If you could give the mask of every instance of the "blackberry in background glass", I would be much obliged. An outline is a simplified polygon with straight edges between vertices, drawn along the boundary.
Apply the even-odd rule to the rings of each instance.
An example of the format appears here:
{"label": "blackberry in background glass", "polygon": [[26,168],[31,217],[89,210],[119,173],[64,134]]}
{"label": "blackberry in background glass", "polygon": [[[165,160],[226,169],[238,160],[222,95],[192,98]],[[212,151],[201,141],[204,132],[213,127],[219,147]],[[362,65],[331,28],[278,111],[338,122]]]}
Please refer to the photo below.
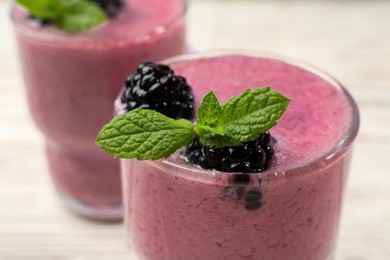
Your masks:
{"label": "blackberry in background glass", "polygon": [[192,119],[194,115],[194,97],[192,93],[192,89],[188,84],[185,78],[175,75],[174,71],[168,66],[161,64],[156,64],[152,62],[143,62],[137,68],[136,73],[129,75],[125,82],[126,88],[122,97],[122,101],[125,105],[128,112],[136,108],[141,108],[155,110],[169,117],[176,119],[183,118],[188,119]]}
{"label": "blackberry in background glass", "polygon": [[124,6],[125,5],[124,0],[93,0],[93,2],[94,2],[104,9],[107,15],[111,18],[112,18],[118,15],[121,10]]}
{"label": "blackberry in background glass", "polygon": [[[265,171],[274,152],[272,144],[276,143],[276,139],[272,137],[269,132],[265,132],[255,139],[244,143],[238,146],[231,146],[220,148],[205,147],[200,143],[198,138],[195,138],[191,144],[187,146],[185,150],[182,154],[192,165],[197,165],[204,169],[213,169],[224,172],[233,172],[250,173]],[[250,175],[241,175],[234,178],[241,178],[245,183],[246,177]],[[249,176],[247,181],[249,184]]]}

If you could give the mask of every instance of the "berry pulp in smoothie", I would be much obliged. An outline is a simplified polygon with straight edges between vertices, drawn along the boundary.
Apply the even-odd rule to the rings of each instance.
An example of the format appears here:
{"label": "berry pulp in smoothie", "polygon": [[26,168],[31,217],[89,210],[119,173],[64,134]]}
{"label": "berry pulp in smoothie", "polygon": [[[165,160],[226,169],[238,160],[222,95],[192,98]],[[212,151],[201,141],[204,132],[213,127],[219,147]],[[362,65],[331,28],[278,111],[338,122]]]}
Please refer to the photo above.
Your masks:
{"label": "berry pulp in smoothie", "polygon": [[[236,178],[240,173],[228,173],[204,170],[187,164],[177,153],[166,160],[149,161],[121,160],[124,180],[125,217],[129,238],[140,257],[146,259],[274,259],[320,260],[330,259],[334,248],[340,215],[342,198],[347,178],[351,144],[357,133],[359,121],[355,103],[337,82],[324,74],[304,65],[296,65],[283,58],[228,54],[220,56],[198,58],[173,62],[171,66],[177,74],[184,76],[193,88],[197,101],[212,88],[221,102],[249,88],[268,86],[288,97],[292,101],[277,126],[271,129],[272,136],[276,138],[275,153],[266,172],[248,174],[248,182],[236,181],[246,178]],[[246,206],[254,201],[261,206],[255,208]]]}
{"label": "berry pulp in smoothie", "polygon": [[135,69],[139,62],[147,60],[158,60],[183,53],[185,48],[185,25],[184,16],[187,3],[183,0],[170,0],[162,2],[157,0],[126,0],[124,10],[104,25],[80,33],[70,34],[59,30],[52,26],[41,26],[35,21],[27,18],[28,14],[16,6],[12,11],[12,16],[28,98],[29,108],[34,121],[45,137],[48,162],[52,178],[58,191],[67,203],[79,213],[98,218],[121,218],[121,195],[119,165],[112,157],[99,150],[94,143],[95,138],[102,125],[112,117],[113,102],[122,86],[127,75]]}

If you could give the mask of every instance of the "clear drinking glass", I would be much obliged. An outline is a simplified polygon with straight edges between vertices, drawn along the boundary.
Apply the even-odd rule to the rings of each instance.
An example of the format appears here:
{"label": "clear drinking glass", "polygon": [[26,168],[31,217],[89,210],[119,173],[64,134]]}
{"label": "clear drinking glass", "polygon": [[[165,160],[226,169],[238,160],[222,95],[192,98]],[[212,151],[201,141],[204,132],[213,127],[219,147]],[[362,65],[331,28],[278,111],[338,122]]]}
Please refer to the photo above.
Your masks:
{"label": "clear drinking glass", "polygon": [[[324,260],[332,257],[338,230],[343,195],[345,188],[353,143],[359,129],[359,115],[356,103],[344,87],[330,76],[312,66],[296,60],[267,53],[256,53],[215,51],[177,57],[166,61],[179,74],[185,76],[192,87],[198,103],[205,93],[212,89],[221,101],[242,92],[245,88],[269,85],[291,99],[290,106],[271,133],[276,139],[275,154],[267,171],[253,174],[218,172],[214,170],[204,170],[186,163],[177,153],[164,160],[150,161],[121,160],[124,196],[125,220],[129,240],[140,259],[221,259]],[[116,103],[117,113],[124,112],[119,99]],[[328,110],[321,107],[330,105]],[[334,125],[325,125],[334,121]]]}
{"label": "clear drinking glass", "polygon": [[36,125],[44,135],[49,169],[56,188],[64,202],[77,213],[89,217],[99,219],[122,219],[122,205],[119,163],[99,149],[94,142],[100,129],[112,116],[112,105],[128,74],[133,72],[141,61],[158,60],[184,53],[186,45],[185,33],[186,29],[185,16],[187,8],[187,0],[171,0],[163,2],[156,0],[126,0],[126,6],[122,13],[104,25],[87,31],[72,34],[61,31],[52,26],[39,26],[38,22],[31,19],[26,12],[17,6],[12,7],[11,18],[14,27],[27,94],[29,109]]}

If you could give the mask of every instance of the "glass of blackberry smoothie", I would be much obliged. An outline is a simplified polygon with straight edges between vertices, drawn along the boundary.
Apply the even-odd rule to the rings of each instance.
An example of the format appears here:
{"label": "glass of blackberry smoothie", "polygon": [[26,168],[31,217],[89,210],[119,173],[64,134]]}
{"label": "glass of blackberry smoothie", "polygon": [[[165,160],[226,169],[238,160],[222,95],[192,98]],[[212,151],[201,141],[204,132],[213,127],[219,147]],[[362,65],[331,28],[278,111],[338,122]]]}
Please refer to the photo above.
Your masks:
{"label": "glass of blackberry smoothie", "polygon": [[[124,83],[123,79],[142,61],[164,59],[174,55],[182,54],[185,50],[185,16],[187,5],[187,0],[169,0],[165,1],[153,0],[84,0],[28,1],[18,0],[10,12],[17,41],[30,111],[35,123],[44,135],[49,169],[56,188],[66,205],[81,215],[99,219],[122,219],[122,207],[119,163],[96,147],[94,143],[96,135],[103,124],[112,117],[113,103]],[[43,6],[35,6],[34,2],[48,4]]]}
{"label": "glass of blackberry smoothie", "polygon": [[108,152],[122,158],[136,158],[140,160],[121,159],[124,196],[125,220],[129,240],[141,259],[209,259],[330,260],[334,250],[352,148],[359,126],[359,113],[354,100],[343,86],[327,74],[303,62],[269,53],[221,52],[214,51],[182,56],[165,61],[176,74],[184,78],[194,91],[195,103],[199,106],[195,123],[185,120],[172,120],[150,111],[138,109],[123,114],[128,102],[123,92],[116,102],[117,116],[100,131],[97,140],[98,145]]}

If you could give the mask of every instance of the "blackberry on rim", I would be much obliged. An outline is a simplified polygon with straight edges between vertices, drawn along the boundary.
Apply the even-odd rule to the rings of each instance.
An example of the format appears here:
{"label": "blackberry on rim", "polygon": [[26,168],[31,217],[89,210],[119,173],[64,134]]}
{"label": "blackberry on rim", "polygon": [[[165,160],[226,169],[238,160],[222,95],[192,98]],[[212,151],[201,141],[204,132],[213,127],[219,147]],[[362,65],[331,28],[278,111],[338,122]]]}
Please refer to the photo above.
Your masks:
{"label": "blackberry on rim", "polygon": [[126,104],[126,108],[128,112],[136,108],[141,108],[154,110],[174,119],[184,118],[188,119],[192,119],[195,113],[194,108],[194,96],[192,92],[192,89],[184,77],[178,76],[174,72],[168,65],[158,64],[151,62],[144,62],[139,65],[136,72],[128,76],[125,83],[126,87],[122,97],[122,103]]}
{"label": "blackberry on rim", "polygon": [[94,2],[104,9],[107,15],[111,18],[112,18],[118,15],[121,10],[124,6],[125,4],[123,0],[93,0],[93,2]]}

